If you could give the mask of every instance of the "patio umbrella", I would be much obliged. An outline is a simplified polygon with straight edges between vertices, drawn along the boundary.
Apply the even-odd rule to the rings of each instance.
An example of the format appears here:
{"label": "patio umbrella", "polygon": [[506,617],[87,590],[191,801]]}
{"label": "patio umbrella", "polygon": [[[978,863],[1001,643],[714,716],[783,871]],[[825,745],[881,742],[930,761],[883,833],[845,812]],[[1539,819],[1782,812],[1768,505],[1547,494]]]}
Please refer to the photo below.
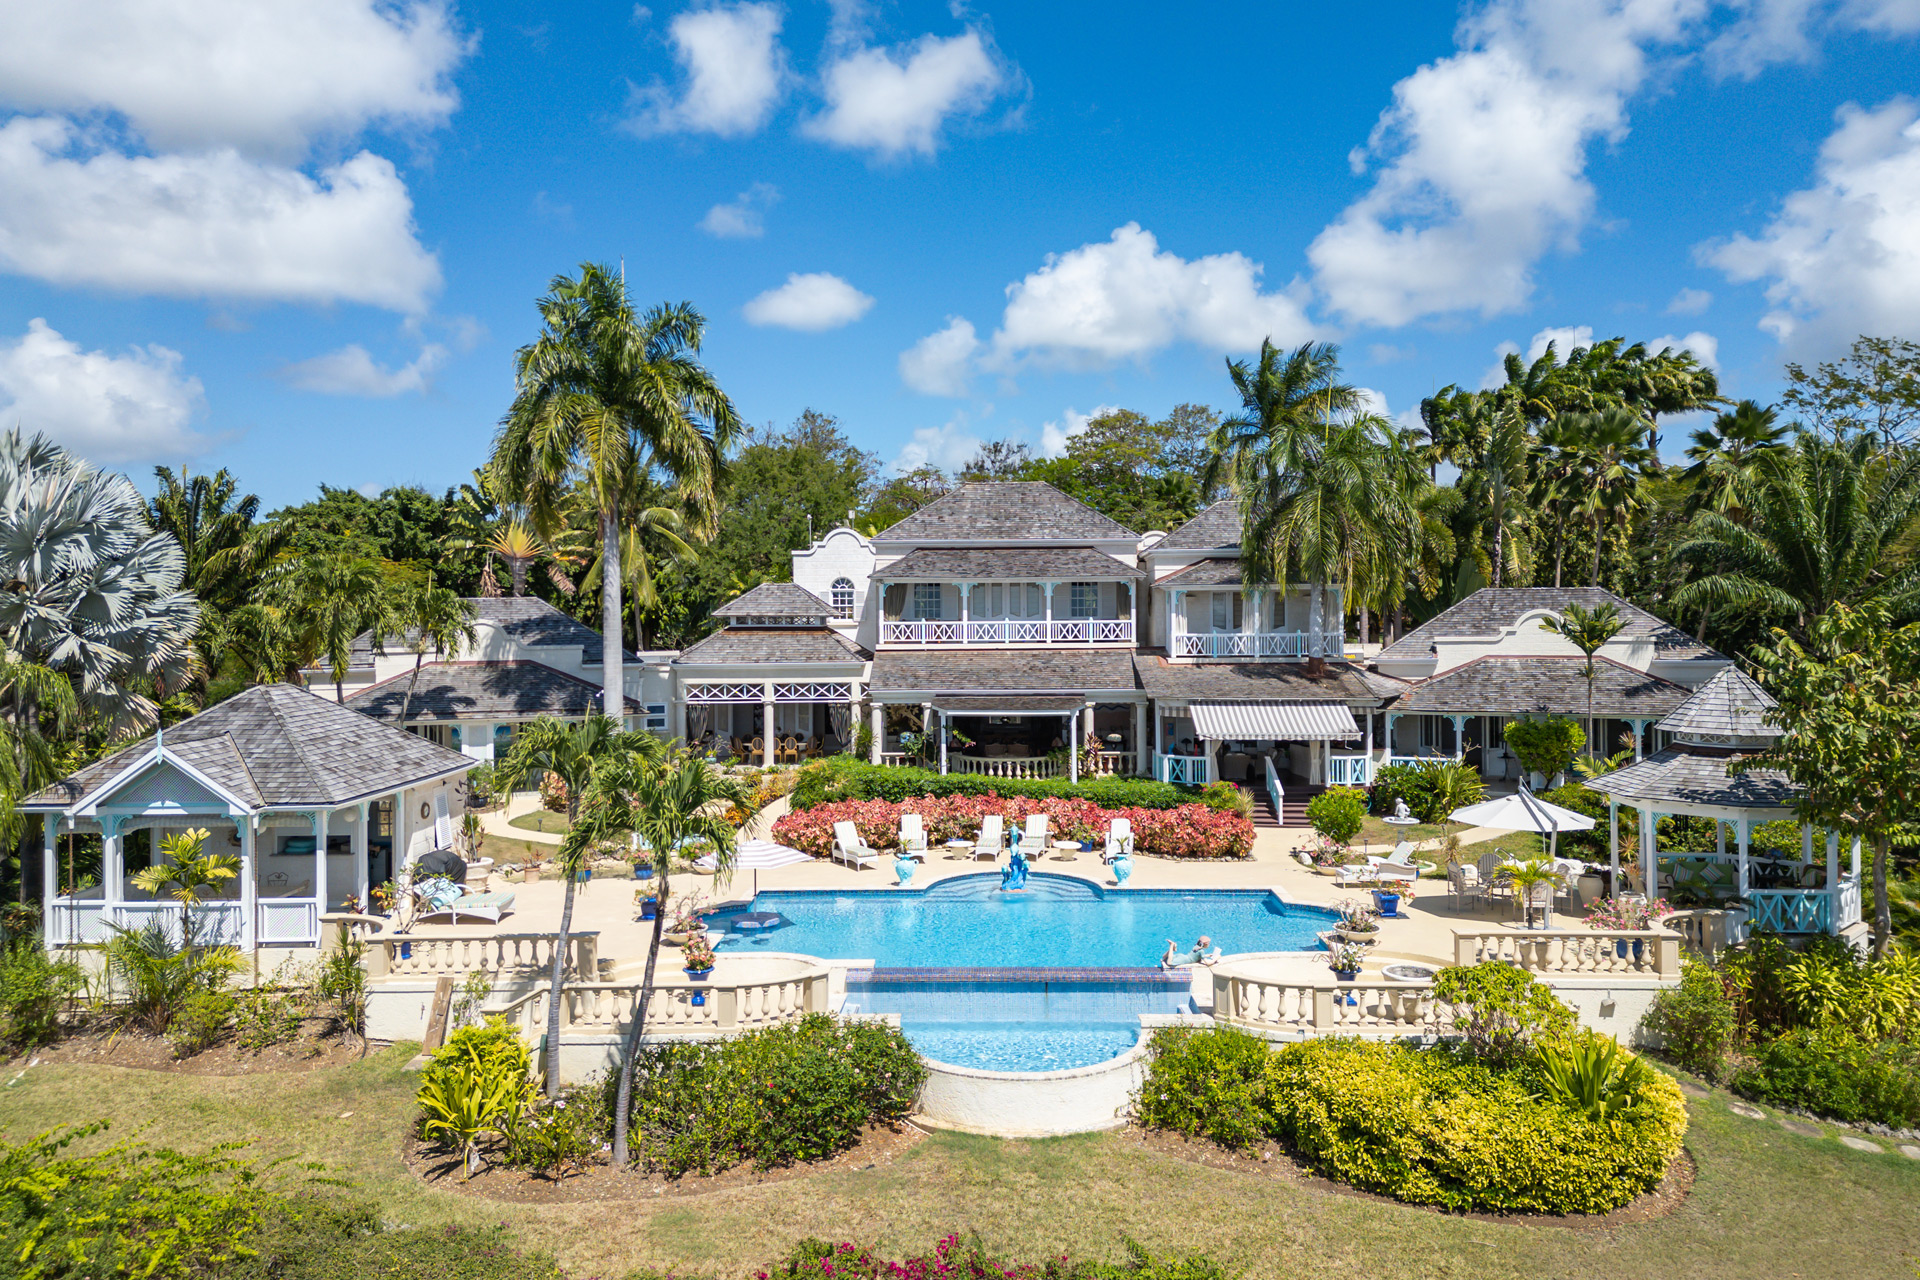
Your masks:
{"label": "patio umbrella", "polygon": [[754,893],[757,897],[757,881],[758,871],[814,861],[809,855],[797,849],[763,840],[745,840],[737,842],[733,864],[734,869],[751,869],[754,873]]}
{"label": "patio umbrella", "polygon": [[1557,836],[1560,831],[1580,831],[1593,829],[1596,819],[1539,799],[1523,786],[1516,794],[1461,808],[1449,814],[1449,820],[1476,826],[1507,830],[1535,831],[1550,836],[1550,856],[1557,856]]}

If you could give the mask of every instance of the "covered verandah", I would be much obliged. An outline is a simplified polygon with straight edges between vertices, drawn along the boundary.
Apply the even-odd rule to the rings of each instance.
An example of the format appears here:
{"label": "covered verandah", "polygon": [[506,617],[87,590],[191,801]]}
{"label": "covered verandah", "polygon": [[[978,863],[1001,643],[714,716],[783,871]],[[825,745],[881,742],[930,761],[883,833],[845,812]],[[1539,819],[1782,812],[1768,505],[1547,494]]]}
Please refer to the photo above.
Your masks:
{"label": "covered verandah", "polygon": [[1155,776],[1161,780],[1202,785],[1218,779],[1282,789],[1289,779],[1308,786],[1362,785],[1347,776],[1346,759],[1365,759],[1355,752],[1336,752],[1335,743],[1371,750],[1371,722],[1364,731],[1346,703],[1296,700],[1231,700],[1193,699],[1182,702],[1166,700],[1156,706]]}

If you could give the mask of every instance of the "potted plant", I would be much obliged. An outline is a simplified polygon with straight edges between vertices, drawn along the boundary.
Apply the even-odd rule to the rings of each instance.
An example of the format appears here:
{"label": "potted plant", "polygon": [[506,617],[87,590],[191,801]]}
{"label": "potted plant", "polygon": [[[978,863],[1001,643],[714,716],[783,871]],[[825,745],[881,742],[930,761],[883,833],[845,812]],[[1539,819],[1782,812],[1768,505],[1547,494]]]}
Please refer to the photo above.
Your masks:
{"label": "potted plant", "polygon": [[696,981],[703,981],[711,976],[716,960],[716,956],[705,932],[701,931],[690,935],[683,951],[683,967],[688,977]]}
{"label": "potted plant", "polygon": [[[1372,890],[1372,896],[1378,916],[1385,918],[1399,918],[1399,907],[1403,892],[1400,888]],[[1404,895],[1411,898],[1411,888],[1404,891]]]}
{"label": "potted plant", "polygon": [[1554,894],[1559,886],[1559,874],[1548,859],[1540,858],[1521,862],[1508,870],[1507,876],[1523,906],[1526,926],[1532,927],[1536,910],[1550,914]]}
{"label": "potted plant", "polygon": [[1355,856],[1348,845],[1323,834],[1316,833],[1310,846],[1305,850],[1307,861],[1318,874],[1333,876],[1339,868],[1352,862]]}
{"label": "potted plant", "polygon": [[639,904],[641,912],[640,920],[651,920],[655,918],[658,910],[658,899],[653,890],[645,888],[635,890],[635,900]]}
{"label": "potted plant", "polygon": [[899,850],[894,864],[899,885],[905,887],[911,883],[916,867],[916,861],[904,847]]}
{"label": "potted plant", "polygon": [[1339,918],[1334,931],[1349,944],[1366,944],[1376,940],[1379,932],[1377,921],[1379,913],[1371,903],[1353,898],[1338,904]]}
{"label": "potted plant", "polygon": [[696,894],[687,894],[670,902],[668,920],[663,930],[663,940],[672,945],[684,945],[692,934],[704,932],[705,925],[699,914]]}
{"label": "potted plant", "polygon": [[[1672,907],[1664,898],[1648,902],[1634,895],[1599,899],[1589,908],[1585,923],[1595,931],[1618,932],[1637,932],[1651,929],[1653,921],[1671,913]],[[1631,956],[1636,962],[1644,958],[1644,939],[1614,939],[1615,956],[1623,959]]]}
{"label": "potted plant", "polygon": [[1356,980],[1363,963],[1365,954],[1361,947],[1350,944],[1341,944],[1331,948],[1329,955],[1329,967],[1340,982],[1352,982]]}

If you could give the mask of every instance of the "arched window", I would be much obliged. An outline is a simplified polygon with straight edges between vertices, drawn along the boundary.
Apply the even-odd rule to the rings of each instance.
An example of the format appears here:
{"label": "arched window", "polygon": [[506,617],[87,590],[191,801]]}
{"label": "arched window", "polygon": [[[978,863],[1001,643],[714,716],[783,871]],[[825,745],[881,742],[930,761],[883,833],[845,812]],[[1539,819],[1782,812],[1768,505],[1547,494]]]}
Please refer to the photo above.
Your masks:
{"label": "arched window", "polygon": [[830,603],[836,615],[842,618],[851,618],[854,612],[855,588],[851,579],[842,576],[833,582],[830,589]]}

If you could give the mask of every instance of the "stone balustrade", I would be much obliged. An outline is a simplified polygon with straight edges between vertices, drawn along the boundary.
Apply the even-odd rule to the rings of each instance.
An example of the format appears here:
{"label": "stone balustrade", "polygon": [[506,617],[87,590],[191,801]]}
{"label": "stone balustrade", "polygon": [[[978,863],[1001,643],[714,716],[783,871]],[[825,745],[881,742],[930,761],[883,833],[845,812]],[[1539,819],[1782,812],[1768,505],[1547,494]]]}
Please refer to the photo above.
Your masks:
{"label": "stone balustrade", "polygon": [[[369,938],[365,963],[369,978],[436,978],[442,975],[458,977],[478,970],[497,975],[506,972],[543,972],[551,970],[557,938],[555,934],[477,932],[457,934],[408,935],[382,934]],[[598,933],[590,931],[569,934],[570,957],[565,971],[576,976],[597,976]]]}
{"label": "stone balustrade", "polygon": [[[829,1009],[828,976],[826,966],[812,966],[788,975],[724,982],[655,986],[648,1008],[647,1034],[732,1033],[795,1021],[806,1014]],[[631,1021],[642,985],[634,982],[568,982],[562,989],[561,1036],[611,1036],[624,1034]],[[512,1002],[499,1012],[531,1043],[546,1034],[549,991],[543,987]]]}
{"label": "stone balustrade", "polygon": [[1416,1034],[1426,1029],[1434,1016],[1433,981],[1365,978],[1350,982],[1339,981],[1330,976],[1308,980],[1265,979],[1217,969],[1213,975],[1215,1021],[1255,1030],[1296,1032],[1302,1034]]}
{"label": "stone balustrade", "polygon": [[1572,977],[1638,976],[1677,979],[1680,971],[1681,934],[1665,929],[1634,931],[1499,929],[1473,932],[1455,932],[1455,963],[1464,966],[1493,961],[1510,963],[1532,974]]}

